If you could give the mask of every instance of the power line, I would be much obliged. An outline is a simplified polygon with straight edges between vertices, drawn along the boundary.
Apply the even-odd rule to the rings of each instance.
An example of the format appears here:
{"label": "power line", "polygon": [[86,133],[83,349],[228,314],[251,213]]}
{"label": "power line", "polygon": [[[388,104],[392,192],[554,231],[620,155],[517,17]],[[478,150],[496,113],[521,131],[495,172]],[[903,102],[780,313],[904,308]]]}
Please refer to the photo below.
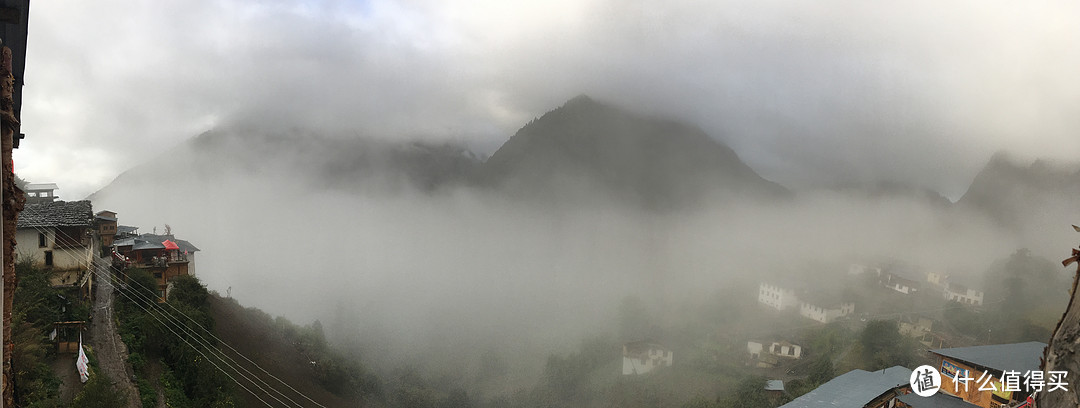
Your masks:
{"label": "power line", "polygon": [[[181,323],[177,318],[166,313],[155,298],[140,298],[152,306],[157,304],[157,309],[166,320],[173,323],[182,331],[197,338],[200,344],[205,344],[212,354],[215,350],[220,356],[214,354],[222,363],[231,368],[242,378],[250,382],[261,391],[266,392],[273,398],[284,405],[288,405],[283,401],[267,391],[267,389],[272,390],[296,406],[302,406],[279,390],[271,386],[264,380],[230,357],[225,353],[212,346],[209,341],[196,332],[192,328]],[[216,340],[253,365],[291,390],[318,406],[324,407],[304,394],[270,373],[204,327],[197,321],[171,304],[164,302],[172,309],[185,317]],[[111,265],[105,264],[103,260],[91,254],[90,259],[95,276],[101,276],[100,273],[106,273],[105,278],[120,281],[108,271],[99,271],[98,269],[111,269]],[[180,335],[155,315],[151,315],[175,334]],[[225,371],[206,355],[200,352],[205,357],[220,370],[227,375]],[[54,231],[69,239],[75,241],[71,236],[59,230]],[[130,300],[134,301],[131,296],[123,291],[118,291],[124,296]],[[106,280],[106,284],[116,290],[116,286]],[[140,284],[137,286],[150,291],[155,291]],[[236,382],[235,378],[229,374],[229,378]],[[251,391],[238,382],[246,391]],[[36,228],[40,232],[44,231],[40,228]],[[180,338],[190,345],[186,339]],[[132,293],[138,295],[138,290]],[[248,377],[254,377],[258,382]],[[260,386],[259,381],[266,387]],[[232,364],[226,362],[227,358]],[[150,311],[140,306],[143,310]],[[261,401],[266,402],[256,395]]]}
{"label": "power line", "polygon": [[[185,326],[176,321],[171,320],[169,315],[160,310],[161,316],[165,318],[165,321],[153,314],[148,310],[137,304],[137,305],[153,317],[167,329],[171,332],[179,337],[179,334],[170,326],[165,322],[167,321],[171,321],[184,332],[190,335],[195,333],[192,331],[184,331]],[[231,376],[208,356],[182,337],[180,339],[197,350],[196,351],[235,382],[248,392],[252,392],[248,388]],[[104,265],[102,261],[97,260],[97,259],[88,248],[87,252],[91,256],[88,256],[92,267],[92,276],[100,276],[99,271],[100,267]],[[244,379],[251,382],[253,384],[263,392],[267,392],[265,389],[236,369],[225,362],[225,358],[220,361],[231,368]],[[69,240],[77,242],[72,236],[65,233],[57,229],[56,233],[62,234],[62,236]],[[141,299],[152,305],[156,304],[156,299]],[[120,291],[121,294],[130,300],[135,301],[127,293]],[[105,283],[116,290],[116,286],[106,280]],[[212,351],[214,348],[204,341],[207,345],[207,348]],[[270,396],[279,402],[282,402],[272,395]],[[264,401],[262,399],[253,393],[260,401]],[[34,228],[41,232],[42,232],[42,228]]]}
{"label": "power line", "polygon": [[[299,395],[316,405],[320,407],[326,408],[303,393],[297,390],[287,383],[273,375],[223,340],[204,327],[197,321],[170,303],[167,302],[159,303],[154,298],[151,304],[156,304],[160,308],[162,304],[166,305],[189,320],[220,343],[224,345],[264,373]],[[255,374],[222,351],[211,347],[211,349],[216,351],[224,357],[222,360],[227,359],[249,375],[259,380],[262,384],[271,389],[294,404],[300,405],[280,391],[272,387],[264,380]],[[104,261],[99,258],[94,257],[90,259],[98,266],[103,265]],[[210,342],[198,334],[193,331],[190,333],[207,343]],[[149,291],[157,291],[154,289],[148,288],[139,284],[140,287]],[[70,239],[71,236],[61,231],[57,231]],[[119,281],[119,279],[110,275],[108,276]],[[178,326],[183,327],[187,327],[177,322]],[[107,264],[106,269],[111,268]]]}

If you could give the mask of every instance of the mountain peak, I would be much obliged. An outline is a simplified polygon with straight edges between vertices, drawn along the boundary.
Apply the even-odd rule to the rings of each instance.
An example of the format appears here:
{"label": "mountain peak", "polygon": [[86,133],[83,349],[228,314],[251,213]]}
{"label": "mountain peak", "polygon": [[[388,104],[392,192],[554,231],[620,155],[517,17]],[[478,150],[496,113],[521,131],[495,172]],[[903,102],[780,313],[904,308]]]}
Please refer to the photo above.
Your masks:
{"label": "mountain peak", "polygon": [[619,107],[599,103],[585,95],[579,95],[523,127],[485,162],[484,179],[550,197],[560,195],[566,184],[556,180],[575,180],[573,184],[589,185],[584,190],[598,188],[621,198],[639,202],[650,208],[680,207],[719,192],[721,196],[776,197],[790,194],[783,187],[762,178],[744,163],[730,148],[705,134],[700,128],[671,119],[638,114]]}
{"label": "mountain peak", "polygon": [[568,100],[564,105],[563,103],[563,107],[575,106],[590,105],[596,105],[600,104],[586,94],[580,94]]}

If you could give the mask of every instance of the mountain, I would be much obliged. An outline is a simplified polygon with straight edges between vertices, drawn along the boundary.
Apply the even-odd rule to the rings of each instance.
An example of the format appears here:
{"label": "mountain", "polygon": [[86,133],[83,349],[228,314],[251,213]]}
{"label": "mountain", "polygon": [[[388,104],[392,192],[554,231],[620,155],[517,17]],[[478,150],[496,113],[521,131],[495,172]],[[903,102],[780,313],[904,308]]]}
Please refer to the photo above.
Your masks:
{"label": "mountain", "polygon": [[1030,218],[1049,214],[1068,213],[1075,217],[1075,210],[1080,204],[1080,170],[1070,169],[1041,160],[1038,160],[1027,166],[1018,164],[1002,152],[993,156],[985,167],[977,174],[968,190],[957,203],[961,207],[980,211],[1005,226],[1017,226],[1022,223],[1030,222]]}
{"label": "mountain", "polygon": [[845,183],[832,186],[830,190],[849,195],[856,198],[865,199],[906,199],[924,203],[941,208],[951,207],[953,203],[947,198],[932,189],[897,181],[879,181],[868,183]]}
{"label": "mountain", "polygon": [[699,128],[670,119],[645,116],[597,102],[586,96],[580,96],[524,126],[481,166],[479,182],[538,197],[559,197],[577,192],[588,194],[602,192],[652,208],[667,208],[691,205],[710,197],[768,199],[789,197],[791,193],[783,187],[761,177],[739,158],[733,150],[706,134]]}
{"label": "mountain", "polygon": [[530,199],[612,198],[647,208],[676,208],[696,205],[708,199],[770,199],[791,197],[789,190],[758,175],[731,149],[695,127],[670,119],[640,115],[581,96],[525,125],[485,162],[461,145],[410,141],[404,142],[353,137],[333,137],[300,130],[269,133],[239,126],[209,131],[121,174],[111,183],[90,197],[103,197],[114,191],[169,194],[186,180],[191,188],[256,177],[275,182],[297,181],[311,188],[352,191],[397,190],[409,185],[428,192],[451,186],[482,186]]}
{"label": "mountain", "polygon": [[427,192],[450,185],[469,182],[482,161],[463,145],[414,141],[401,142],[357,137],[336,137],[297,130],[281,133],[266,133],[251,128],[233,127],[206,132],[120,174],[113,182],[91,195],[91,199],[116,191],[139,189],[155,189],[162,185],[175,185],[183,181],[211,184],[231,176],[275,178],[301,183],[312,187],[343,190],[396,189],[408,185]]}

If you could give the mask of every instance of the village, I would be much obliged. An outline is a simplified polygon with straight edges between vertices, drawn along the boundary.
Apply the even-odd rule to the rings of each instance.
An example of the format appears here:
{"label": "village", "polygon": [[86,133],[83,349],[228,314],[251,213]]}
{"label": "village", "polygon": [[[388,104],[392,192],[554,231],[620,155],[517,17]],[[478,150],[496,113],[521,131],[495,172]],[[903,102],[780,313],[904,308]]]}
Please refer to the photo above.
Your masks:
{"label": "village", "polygon": [[[735,291],[742,294],[729,307],[744,311],[722,325],[740,330],[718,329],[702,338],[672,335],[670,345],[647,337],[621,344],[621,377],[636,385],[647,384],[651,379],[681,371],[702,381],[717,372],[734,371],[764,379],[759,390],[771,407],[804,408],[836,406],[883,407],[1024,407],[1030,394],[1027,381],[1007,387],[1001,380],[1011,373],[1037,372],[1044,343],[1036,341],[1000,342],[989,329],[985,334],[956,327],[959,320],[988,311],[987,295],[971,274],[925,270],[897,261],[852,262],[825,279],[820,275],[776,274],[758,281],[755,290],[745,287]],[[59,201],[56,184],[27,184],[27,204],[17,223],[17,260],[48,270],[52,286],[72,291],[86,304],[95,303],[95,274],[106,274],[117,282],[127,282],[124,273],[132,267],[149,271],[157,282],[157,302],[166,302],[176,277],[195,274],[196,245],[175,236],[168,225],[161,231],[140,232],[138,227],[120,224],[117,212],[94,209],[90,201]],[[76,354],[81,334],[87,330],[88,320],[56,321],[53,340],[58,354]],[[914,394],[909,383],[913,368],[923,365],[935,366],[942,376],[941,391],[928,399]],[[884,359],[867,350],[867,333],[883,327],[900,337],[885,338]],[[988,377],[991,387],[975,387],[970,383],[954,384],[953,378]]]}
{"label": "village", "polygon": [[[70,294],[69,304],[94,305],[94,311],[111,307],[112,286],[122,287],[128,283],[127,273],[134,268],[148,271],[155,279],[157,300],[160,304],[167,300],[177,277],[195,274],[195,254],[200,250],[188,241],[175,237],[167,225],[161,235],[155,232],[140,233],[138,227],[119,224],[117,212],[105,210],[94,211],[91,201],[60,201],[56,193],[58,186],[53,183],[30,183],[25,186],[27,203],[17,222],[16,241],[16,262],[47,271],[51,287]],[[50,337],[61,360],[69,359],[77,353],[84,334],[89,334],[93,313],[82,318],[54,323],[54,330]],[[70,378],[75,369],[75,365],[69,365],[57,375],[61,378]],[[100,323],[112,329],[106,333],[115,337],[115,322],[110,320]],[[103,293],[100,283],[108,286]],[[100,344],[106,340],[96,339]]]}
{"label": "village", "polygon": [[[749,307],[750,300],[743,298],[742,321],[727,323],[740,330],[719,330],[706,341],[677,341],[678,347],[639,341],[623,345],[622,375],[639,376],[671,370],[679,371],[678,364],[702,367],[702,355],[712,356],[712,373],[740,368],[762,382],[753,382],[764,400],[743,405],[791,408],[844,407],[890,408],[895,407],[935,408],[940,407],[1027,407],[1034,389],[1049,389],[1042,377],[1031,380],[1020,376],[1037,372],[1046,342],[1029,340],[1043,338],[1038,334],[994,333],[992,329],[957,328],[965,320],[982,320],[993,312],[986,295],[975,275],[921,269],[901,262],[883,261],[875,263],[854,262],[828,279],[816,274],[813,279],[792,275],[778,275],[759,281],[754,296],[755,307]],[[925,365],[936,368],[941,377],[940,391],[929,398],[915,395],[909,383],[914,368]],[[878,353],[868,353],[870,334],[891,330],[894,337],[881,337]],[[1064,378],[1056,378],[1058,390],[1065,386]],[[952,378],[970,379],[955,384]],[[748,338],[742,333],[762,333]],[[1007,385],[1003,379],[1014,377]]]}

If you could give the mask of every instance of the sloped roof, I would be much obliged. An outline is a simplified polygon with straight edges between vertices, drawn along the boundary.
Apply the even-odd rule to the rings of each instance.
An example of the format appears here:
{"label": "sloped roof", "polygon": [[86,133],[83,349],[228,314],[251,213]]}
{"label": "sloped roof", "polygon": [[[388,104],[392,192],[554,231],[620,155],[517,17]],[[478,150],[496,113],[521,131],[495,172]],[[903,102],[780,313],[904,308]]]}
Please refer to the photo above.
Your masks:
{"label": "sloped roof", "polygon": [[960,398],[939,392],[930,397],[922,397],[914,393],[898,396],[898,400],[913,408],[976,408],[979,406],[967,402]]}
{"label": "sloped roof", "polygon": [[144,240],[135,240],[132,250],[160,249],[165,249],[164,245],[158,243],[148,242]]}
{"label": "sloped roof", "polygon": [[126,246],[132,246],[136,243],[136,239],[134,238],[127,238],[123,239],[114,241],[113,245],[117,247]]}
{"label": "sloped roof", "polygon": [[909,384],[911,370],[901,366],[896,366],[873,372],[856,369],[835,378],[802,396],[780,407],[783,408],[820,408],[859,407],[863,406],[875,398],[899,386]]}
{"label": "sloped roof", "polygon": [[139,235],[138,239],[148,242],[160,244],[166,240],[170,240],[177,244],[181,251],[192,252],[199,251],[199,249],[188,241],[176,238],[172,235],[158,235],[145,233]]}
{"label": "sloped roof", "polygon": [[17,228],[63,227],[74,226],[72,227],[90,226],[94,217],[91,202],[87,200],[79,201],[58,201],[27,204],[22,212],[18,215]]}
{"label": "sloped roof", "polygon": [[56,183],[30,183],[26,185],[26,191],[54,190],[59,189]]}
{"label": "sloped roof", "polygon": [[1038,370],[1043,352],[1047,344],[1040,342],[1028,342],[1024,343],[1003,344],[952,348],[931,350],[932,353],[978,365],[988,368],[1001,371],[1009,370],[1018,371],[1022,373],[1029,370]]}
{"label": "sloped roof", "polygon": [[129,233],[127,234],[135,233],[138,229],[138,227],[122,225],[118,225],[117,228],[117,232],[120,233]]}

